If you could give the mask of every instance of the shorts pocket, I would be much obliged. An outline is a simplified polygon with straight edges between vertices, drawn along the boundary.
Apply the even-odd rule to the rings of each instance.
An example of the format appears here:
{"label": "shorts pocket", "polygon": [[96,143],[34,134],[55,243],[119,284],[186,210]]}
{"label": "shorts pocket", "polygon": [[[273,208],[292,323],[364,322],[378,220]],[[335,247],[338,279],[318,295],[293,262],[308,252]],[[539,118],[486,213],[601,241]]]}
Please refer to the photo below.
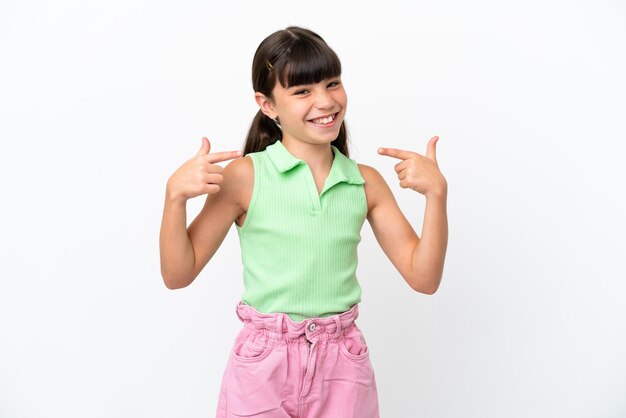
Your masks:
{"label": "shorts pocket", "polygon": [[252,329],[244,327],[237,336],[231,351],[234,359],[241,362],[255,362],[264,359],[271,351],[272,342],[269,337],[269,332],[265,329]]}
{"label": "shorts pocket", "polygon": [[366,360],[369,356],[369,348],[365,339],[360,329],[355,324],[344,334],[339,343],[341,350],[345,356],[354,361],[361,361]]}

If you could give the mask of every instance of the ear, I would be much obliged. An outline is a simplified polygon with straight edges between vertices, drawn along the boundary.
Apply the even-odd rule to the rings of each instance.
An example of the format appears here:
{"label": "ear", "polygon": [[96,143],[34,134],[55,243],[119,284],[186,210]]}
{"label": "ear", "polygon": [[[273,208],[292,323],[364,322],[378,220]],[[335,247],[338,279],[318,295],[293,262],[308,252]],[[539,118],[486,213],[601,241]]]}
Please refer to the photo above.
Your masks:
{"label": "ear", "polygon": [[274,119],[278,116],[276,111],[274,109],[272,102],[268,97],[263,94],[259,92],[255,92],[255,99],[260,108],[263,113],[272,119]]}

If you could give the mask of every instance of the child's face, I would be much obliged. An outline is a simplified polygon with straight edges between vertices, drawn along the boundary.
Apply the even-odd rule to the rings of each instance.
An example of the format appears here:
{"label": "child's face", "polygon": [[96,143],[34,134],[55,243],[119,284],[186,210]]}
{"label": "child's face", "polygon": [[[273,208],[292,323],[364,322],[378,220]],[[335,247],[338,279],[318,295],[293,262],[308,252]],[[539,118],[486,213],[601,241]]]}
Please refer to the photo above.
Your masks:
{"label": "child's face", "polygon": [[[287,138],[299,140],[313,144],[329,143],[336,139],[346,112],[347,98],[340,76],[323,80],[319,83],[293,86],[285,89],[278,81],[273,90],[274,102],[272,106],[273,110],[278,117],[282,127],[283,139]],[[319,120],[312,121],[320,117],[335,117],[331,122],[325,123]]]}

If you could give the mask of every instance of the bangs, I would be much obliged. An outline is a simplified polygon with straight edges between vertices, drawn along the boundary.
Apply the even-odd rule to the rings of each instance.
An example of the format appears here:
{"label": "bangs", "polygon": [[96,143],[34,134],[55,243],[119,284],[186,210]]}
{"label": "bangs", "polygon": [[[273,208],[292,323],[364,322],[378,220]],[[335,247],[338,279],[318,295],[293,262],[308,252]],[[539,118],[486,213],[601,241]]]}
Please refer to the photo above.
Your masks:
{"label": "bangs", "polygon": [[277,66],[278,74],[282,74],[282,78],[279,81],[284,88],[297,85],[310,84],[317,83],[323,80],[341,75],[341,64],[339,58],[329,46],[322,42],[317,42],[313,40],[299,38],[280,59],[282,65]]}

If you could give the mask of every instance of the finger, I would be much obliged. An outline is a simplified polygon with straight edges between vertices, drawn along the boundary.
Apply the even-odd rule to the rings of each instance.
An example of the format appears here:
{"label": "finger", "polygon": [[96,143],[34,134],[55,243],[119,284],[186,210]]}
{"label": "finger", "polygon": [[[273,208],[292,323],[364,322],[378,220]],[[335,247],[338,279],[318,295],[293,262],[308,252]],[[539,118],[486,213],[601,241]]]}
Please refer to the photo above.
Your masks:
{"label": "finger", "polygon": [[242,151],[238,150],[236,151],[220,152],[212,154],[209,155],[208,162],[213,163],[225,161],[232,159],[234,159],[242,156]]}
{"label": "finger", "polygon": [[427,152],[426,156],[431,159],[436,161],[436,144],[439,139],[439,136],[435,136],[430,139],[430,140],[427,147]]}
{"label": "finger", "polygon": [[212,174],[208,174],[203,178],[203,182],[207,184],[218,184],[222,182],[223,180],[223,176],[222,174],[214,173],[210,173]]}
{"label": "finger", "polygon": [[389,156],[394,158],[405,159],[411,158],[411,157],[416,154],[410,151],[391,148],[378,148],[378,152],[379,154]]}
{"label": "finger", "polygon": [[408,166],[407,160],[403,160],[402,162],[398,163],[394,166],[394,171],[395,169],[396,173],[400,173],[403,170]]}
{"label": "finger", "polygon": [[216,184],[207,184],[205,188],[205,193],[218,193],[220,190],[220,186]]}
{"label": "finger", "polygon": [[207,137],[202,137],[202,145],[200,149],[197,153],[196,156],[204,155],[209,153],[210,151],[210,143]]}
{"label": "finger", "polygon": [[206,172],[211,173],[222,174],[224,170],[224,167],[220,166],[221,165],[213,164],[209,163],[207,167],[206,168]]}

